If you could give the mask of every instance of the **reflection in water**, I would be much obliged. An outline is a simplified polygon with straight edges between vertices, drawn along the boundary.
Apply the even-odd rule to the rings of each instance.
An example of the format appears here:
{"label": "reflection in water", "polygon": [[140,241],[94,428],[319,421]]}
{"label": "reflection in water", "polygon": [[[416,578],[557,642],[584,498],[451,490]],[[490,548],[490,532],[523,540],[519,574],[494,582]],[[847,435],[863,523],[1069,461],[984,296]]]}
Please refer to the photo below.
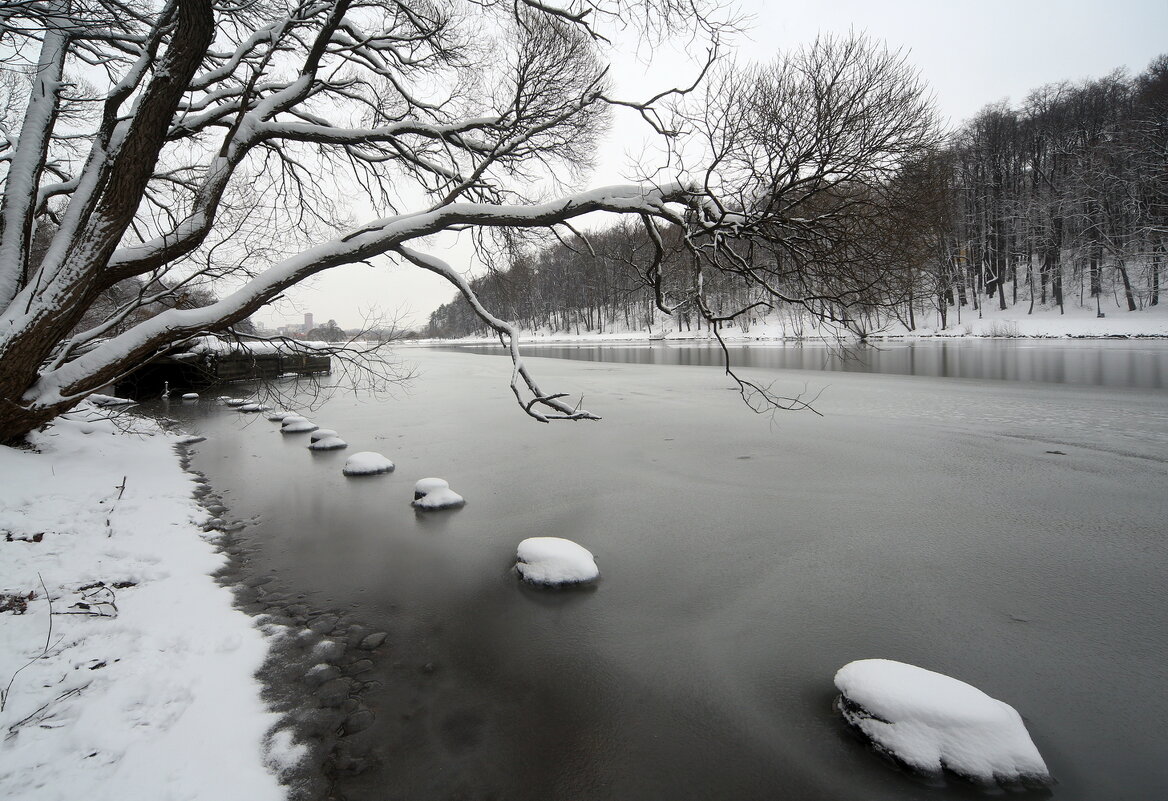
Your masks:
{"label": "reflection in water", "polygon": [[[739,367],[873,373],[951,378],[984,379],[1154,389],[1168,388],[1168,343],[1097,340],[1078,342],[1035,342],[1026,340],[913,342],[855,345],[844,351],[822,343],[728,345],[732,365]],[[527,355],[591,361],[692,366],[722,366],[722,351],[715,344],[659,343],[608,345],[604,344],[550,345],[524,343]],[[461,351],[505,355],[499,346],[458,346]]]}

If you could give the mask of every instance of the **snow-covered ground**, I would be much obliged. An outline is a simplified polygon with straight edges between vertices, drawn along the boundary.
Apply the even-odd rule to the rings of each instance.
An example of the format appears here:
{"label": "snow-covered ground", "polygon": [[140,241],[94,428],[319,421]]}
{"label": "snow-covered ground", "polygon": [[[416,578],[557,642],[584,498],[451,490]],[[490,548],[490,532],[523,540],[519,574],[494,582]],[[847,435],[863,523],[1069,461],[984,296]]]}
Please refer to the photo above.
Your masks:
{"label": "snow-covered ground", "polygon": [[178,438],[137,417],[108,418],[110,413],[86,406],[31,437],[32,450],[0,447],[0,618],[0,688],[4,693],[0,724],[0,798],[25,801],[127,799],[246,799],[260,801],[285,797],[276,773],[296,760],[297,751],[260,699],[260,686],[254,677],[268,649],[252,618],[233,608],[232,594],[211,576],[226,560],[200,525],[208,516],[192,498],[194,476],[184,472],[174,451]]}
{"label": "snow-covered ground", "polygon": [[[1036,307],[1033,313],[1028,313],[1028,304],[1022,303],[1006,310],[999,310],[991,303],[977,312],[967,307],[960,312],[950,309],[946,327],[942,327],[935,314],[918,316],[914,331],[894,319],[869,331],[871,339],[914,339],[980,337],[984,338],[1149,337],[1168,337],[1168,303],[1132,312],[1116,308],[1110,302],[1103,307],[1104,317],[1099,317],[1095,308],[1068,304],[1062,313],[1055,307]],[[670,341],[709,340],[712,334],[704,327],[679,328],[674,319],[650,331],[613,328],[603,332],[523,331],[522,337],[526,344],[572,342],[617,342],[666,339]],[[774,315],[745,329],[738,325],[722,328],[722,338],[729,342],[813,339],[835,340],[840,336],[855,337],[831,327],[813,324],[809,319],[794,321]],[[466,337],[457,341],[469,344],[498,342],[495,337]],[[435,340],[416,340],[422,344]]]}

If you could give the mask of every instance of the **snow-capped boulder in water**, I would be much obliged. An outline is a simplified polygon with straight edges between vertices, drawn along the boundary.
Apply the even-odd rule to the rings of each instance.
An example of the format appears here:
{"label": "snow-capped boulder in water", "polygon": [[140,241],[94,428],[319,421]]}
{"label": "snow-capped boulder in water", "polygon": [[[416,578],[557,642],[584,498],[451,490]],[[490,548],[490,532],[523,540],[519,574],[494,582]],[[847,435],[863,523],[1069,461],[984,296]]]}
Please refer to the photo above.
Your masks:
{"label": "snow-capped boulder in water", "polygon": [[465,504],[464,498],[450,489],[448,484],[444,479],[431,477],[419,480],[415,486],[414,500],[412,504],[416,509],[430,511],[460,507]]}
{"label": "snow-capped boulder in water", "polygon": [[1049,784],[1052,780],[1018,713],[1010,706],[957,679],[908,664],[884,659],[867,659],[848,663],[836,673],[834,681],[841,694],[838,706],[845,720],[879,749],[909,767],[926,774],[939,774],[945,769],[985,784]]}
{"label": "snow-capped boulder in water", "polygon": [[392,472],[395,468],[394,463],[380,453],[372,452],[359,452],[352,455],[347,459],[342,471],[344,476],[364,476],[384,474]]}
{"label": "snow-capped boulder in water", "polygon": [[329,437],[339,437],[338,432],[332,429],[324,428],[318,428],[310,434],[310,441],[314,442]]}
{"label": "snow-capped boulder in water", "polygon": [[591,582],[598,578],[599,572],[592,553],[575,542],[557,537],[535,537],[522,540],[518,547],[516,568],[523,579],[531,583],[553,586]]}
{"label": "snow-capped boulder in water", "polygon": [[228,398],[224,401],[226,406],[233,407],[239,407],[245,405],[247,402],[247,400],[242,398]]}
{"label": "snow-capped boulder in water", "polygon": [[327,451],[343,449],[348,447],[347,442],[337,436],[327,436],[316,440],[314,431],[313,439],[308,446],[309,449],[316,451]]}
{"label": "snow-capped boulder in water", "polygon": [[257,413],[262,411],[266,411],[268,407],[266,407],[259,403],[253,402],[248,402],[236,407],[239,412],[246,413]]}
{"label": "snow-capped boulder in water", "polygon": [[192,392],[187,392],[189,393],[184,393],[181,397],[182,400],[187,401],[192,401],[200,399],[198,393]]}
{"label": "snow-capped boulder in water", "polygon": [[266,417],[267,420],[273,422],[282,422],[288,417],[293,415],[289,412],[282,410],[276,410],[269,413]]}
{"label": "snow-capped boulder in water", "polygon": [[316,430],[318,426],[305,418],[297,416],[296,418],[288,417],[284,418],[281,427],[281,433],[288,434],[306,433]]}

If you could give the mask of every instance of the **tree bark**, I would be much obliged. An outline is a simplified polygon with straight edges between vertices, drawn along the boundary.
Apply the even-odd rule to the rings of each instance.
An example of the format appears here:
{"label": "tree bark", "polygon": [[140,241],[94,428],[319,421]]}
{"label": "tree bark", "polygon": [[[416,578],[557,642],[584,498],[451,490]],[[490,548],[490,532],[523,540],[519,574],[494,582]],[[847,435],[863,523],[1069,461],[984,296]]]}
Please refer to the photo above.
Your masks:
{"label": "tree bark", "polygon": [[1126,301],[1129,311],[1136,311],[1137,307],[1127,269],[1124,260],[1119,259],[1116,266],[1121,278],[1124,288]]}

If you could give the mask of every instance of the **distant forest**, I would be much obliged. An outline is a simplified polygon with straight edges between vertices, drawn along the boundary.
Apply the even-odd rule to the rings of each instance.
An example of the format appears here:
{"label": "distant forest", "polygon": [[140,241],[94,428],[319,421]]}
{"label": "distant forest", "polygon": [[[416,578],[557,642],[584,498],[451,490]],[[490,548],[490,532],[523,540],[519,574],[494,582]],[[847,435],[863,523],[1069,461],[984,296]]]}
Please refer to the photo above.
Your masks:
{"label": "distant forest", "polygon": [[[1059,83],[1036,89],[1021,105],[993,104],[966,122],[927,157],[901,166],[882,225],[864,227],[866,237],[878,229],[880,258],[870,260],[871,279],[860,301],[833,307],[833,265],[789,271],[793,297],[822,297],[821,308],[783,307],[738,275],[714,273],[703,278],[708,307],[748,311],[720,324],[748,331],[760,321],[780,319],[799,337],[808,319],[834,319],[861,335],[898,320],[912,331],[923,317],[948,328],[960,307],[976,312],[983,303],[1004,310],[1024,303],[1027,311],[1080,306],[1100,311],[1135,310],[1159,304],[1168,230],[1168,54],[1134,78],[1121,71],[1079,84]],[[630,330],[686,330],[704,324],[698,311],[686,302],[690,255],[675,232],[663,267],[665,298],[681,303],[670,316],[656,308],[646,272],[655,248],[643,226],[628,221],[614,228],[537,247],[513,248],[509,261],[470,283],[488,310],[524,329],[579,333]],[[490,333],[461,296],[431,313],[427,335],[451,337]],[[781,248],[753,250],[746,257],[782,264]]]}

